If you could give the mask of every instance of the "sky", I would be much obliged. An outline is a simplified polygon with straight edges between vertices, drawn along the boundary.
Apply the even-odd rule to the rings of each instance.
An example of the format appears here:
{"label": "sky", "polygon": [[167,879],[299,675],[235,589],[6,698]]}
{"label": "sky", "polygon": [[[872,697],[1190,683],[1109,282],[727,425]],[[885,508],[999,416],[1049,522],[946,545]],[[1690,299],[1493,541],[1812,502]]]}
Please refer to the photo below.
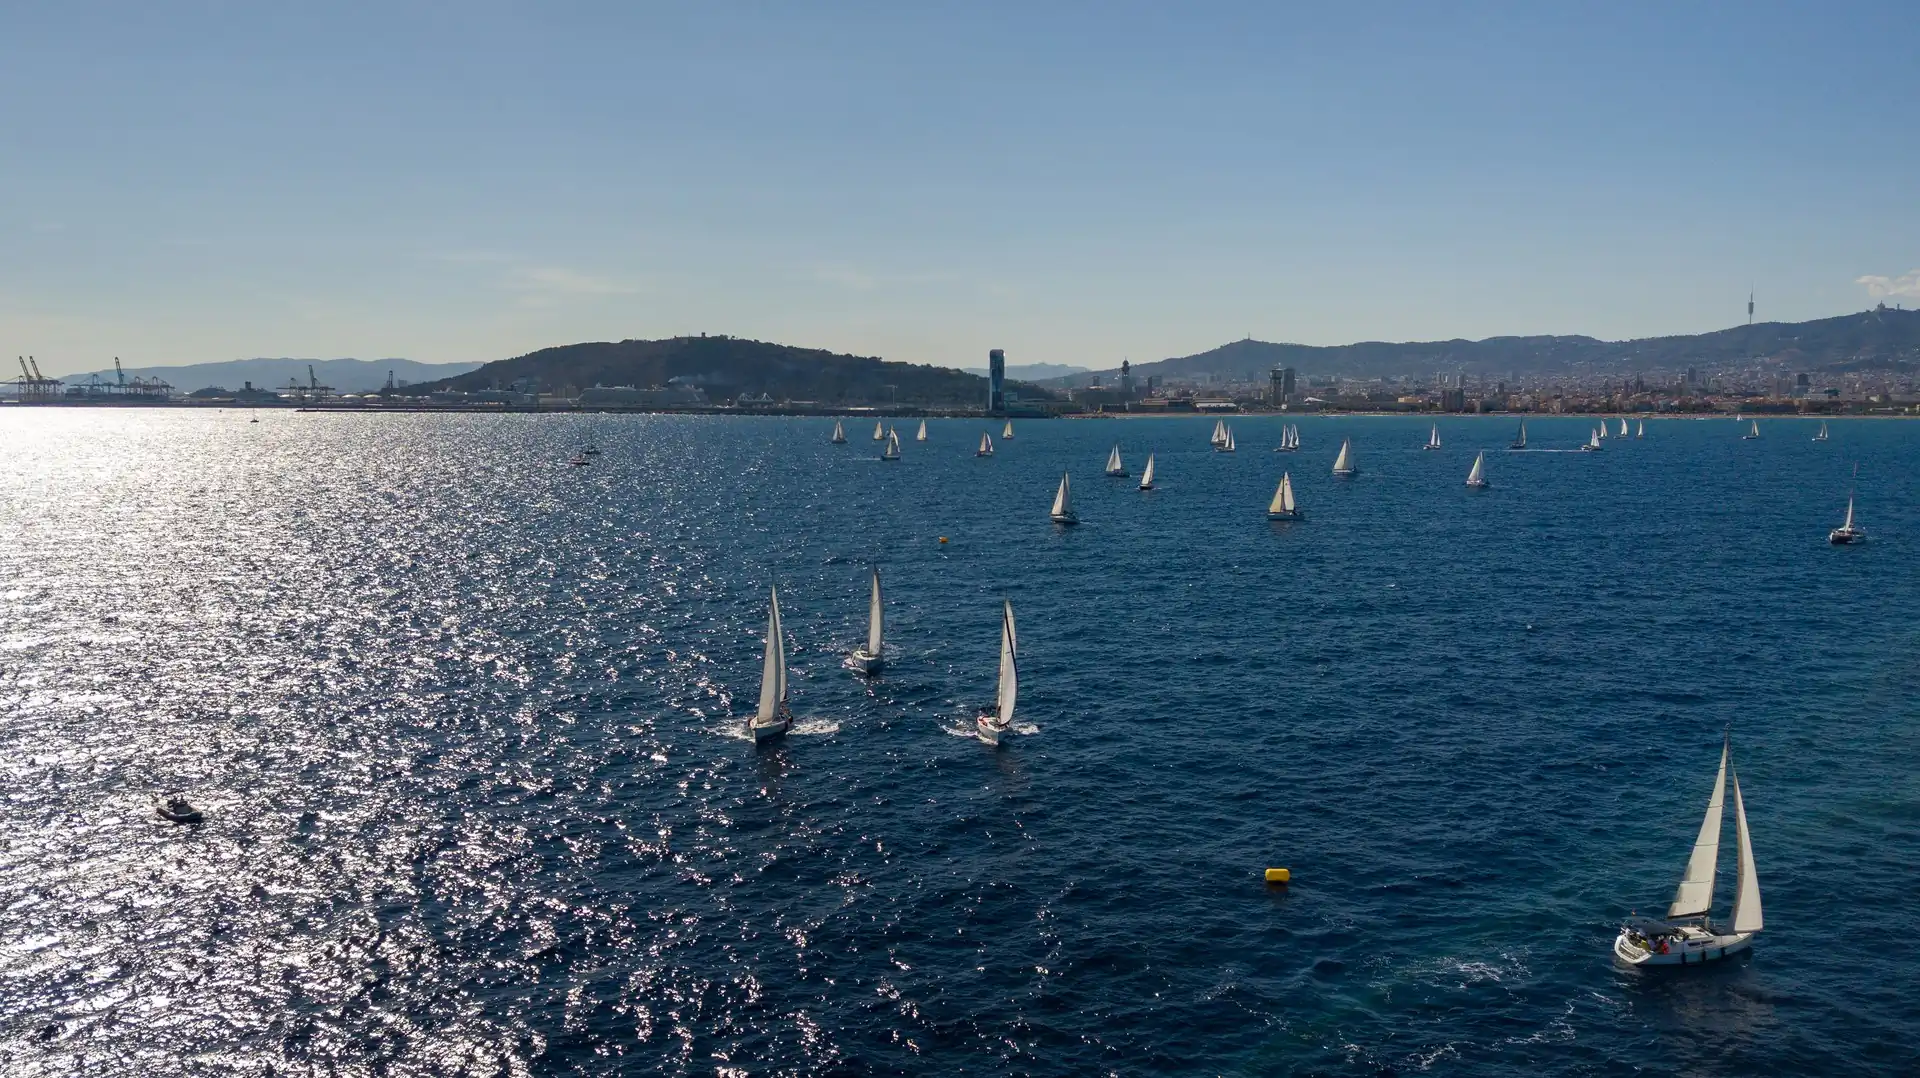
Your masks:
{"label": "sky", "polygon": [[482,362],[568,342],[722,333],[914,362],[976,367],[998,346],[1012,362],[1106,366],[1194,353],[1242,337],[1313,344],[1571,332],[1611,339],[1711,330],[1742,322],[1751,288],[1762,320],[1798,320],[1920,300],[1920,61],[1906,4],[1348,4],[1096,2],[677,3],[111,4],[22,0],[0,12],[0,353],[34,355],[48,374],[280,355]]}

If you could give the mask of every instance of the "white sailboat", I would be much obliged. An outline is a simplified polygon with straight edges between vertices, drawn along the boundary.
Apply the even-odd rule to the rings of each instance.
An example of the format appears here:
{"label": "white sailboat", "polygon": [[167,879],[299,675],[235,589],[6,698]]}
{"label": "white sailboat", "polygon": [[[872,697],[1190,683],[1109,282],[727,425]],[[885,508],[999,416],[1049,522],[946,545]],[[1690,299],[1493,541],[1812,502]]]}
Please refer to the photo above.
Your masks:
{"label": "white sailboat", "polygon": [[1129,475],[1123,464],[1119,448],[1117,444],[1113,447],[1107,462],[1104,474],[1110,477],[1125,477]]}
{"label": "white sailboat", "polygon": [[846,444],[847,440],[844,430],[842,422],[837,420],[830,440],[832,444]]}
{"label": "white sailboat", "polygon": [[[1866,538],[1865,532],[1854,523],[1854,490],[1850,485],[1846,516],[1842,525],[1830,532],[1829,543],[1835,545],[1846,545],[1862,541]],[[1857,480],[1857,464],[1854,472]]]}
{"label": "white sailboat", "polygon": [[1603,419],[1596,429],[1598,439],[1605,440],[1608,436],[1606,423]]}
{"label": "white sailboat", "polygon": [[1014,432],[1012,423],[1009,419],[1005,424],[1003,431],[1003,440],[1010,440],[1014,438]]}
{"label": "white sailboat", "polygon": [[989,433],[983,431],[981,440],[978,448],[976,452],[976,457],[989,457],[994,455],[994,450]]}
{"label": "white sailboat", "polygon": [[1074,525],[1080,522],[1072,507],[1070,487],[1070,476],[1064,472],[1050,512],[1050,518],[1054,523],[1064,525]]}
{"label": "white sailboat", "polygon": [[1644,438],[1645,429],[1644,426],[1644,420],[1639,420],[1636,425],[1636,431],[1633,437],[1637,440]]}
{"label": "white sailboat", "polygon": [[1527,441],[1525,421],[1522,419],[1517,437],[1509,446],[1509,450],[1523,450],[1527,448]]}
{"label": "white sailboat", "polygon": [[1431,428],[1429,440],[1423,448],[1426,450],[1439,450],[1443,448],[1438,434],[1437,425]]}
{"label": "white sailboat", "polygon": [[1298,507],[1290,479],[1290,473],[1284,473],[1268,509],[1268,519],[1276,521],[1294,521],[1302,519],[1302,514]]}
{"label": "white sailboat", "polygon": [[1225,443],[1227,436],[1226,427],[1223,420],[1217,419],[1215,427],[1210,437],[1210,445],[1217,448]]}
{"label": "white sailboat", "polygon": [[928,435],[926,422],[924,419],[920,422],[916,436],[916,441],[923,442],[927,441]]}
{"label": "white sailboat", "polygon": [[883,461],[898,461],[901,457],[901,450],[897,432],[889,430],[885,445],[879,459]]}
{"label": "white sailboat", "polygon": [[1139,488],[1144,491],[1154,489],[1154,456],[1150,454],[1142,475]]}
{"label": "white sailboat", "polygon": [[1756,419],[1750,421],[1750,432],[1742,436],[1742,440],[1754,440],[1760,437]]}
{"label": "white sailboat", "polygon": [[1466,486],[1476,489],[1487,490],[1490,486],[1484,475],[1484,450],[1476,456],[1474,463],[1466,480]]}
{"label": "white sailboat", "polygon": [[1629,437],[1628,422],[1625,417],[1621,417],[1618,433],[1619,437],[1624,438]]}
{"label": "white sailboat", "polygon": [[[1623,926],[1614,944],[1615,956],[1632,965],[1683,965],[1710,962],[1748,949],[1763,926],[1761,898],[1739,782],[1730,762],[1730,734],[1726,741],[1707,809],[1684,875],[1664,920],[1633,917]],[[1737,839],[1737,885],[1730,923],[1717,928],[1709,920],[1718,865],[1723,819],[1724,794],[1731,776]]]}
{"label": "white sailboat", "polygon": [[1580,447],[1580,451],[1591,452],[1597,452],[1602,451],[1603,447],[1600,443],[1600,434],[1597,430],[1591,434],[1588,442]]}
{"label": "white sailboat", "polygon": [[1274,449],[1275,452],[1294,452],[1298,450],[1299,446],[1297,427],[1290,424],[1283,426],[1281,444]]}
{"label": "white sailboat", "polygon": [[885,440],[884,422],[880,421],[876,421],[876,425],[873,437],[874,441],[881,441]]}
{"label": "white sailboat", "polygon": [[1829,440],[1829,432],[1827,422],[1823,420],[1820,425],[1819,431],[1811,441],[1818,442],[1824,442]]}
{"label": "white sailboat", "polygon": [[1231,427],[1227,425],[1224,429],[1224,440],[1214,446],[1216,452],[1231,453],[1235,452],[1237,448],[1237,443]]}
{"label": "white sailboat", "polygon": [[872,572],[870,598],[869,623],[865,646],[855,650],[849,655],[848,666],[863,674],[871,675],[880,671],[883,665],[883,597],[880,576],[876,567]]}
{"label": "white sailboat", "polygon": [[1350,477],[1358,474],[1358,469],[1352,460],[1351,438],[1345,438],[1333,466],[1332,474],[1339,477]]}
{"label": "white sailboat", "polygon": [[761,692],[756,713],[749,721],[749,731],[756,744],[783,736],[792,726],[792,716],[788,705],[786,657],[783,632],[777,597],[777,587],[770,591],[770,611],[765,643]]}
{"label": "white sailboat", "polygon": [[998,745],[1003,737],[1010,733],[1018,689],[1017,662],[1017,636],[1010,601],[1003,600],[1003,614],[997,692],[994,710],[978,714],[976,718],[977,737],[988,743]]}

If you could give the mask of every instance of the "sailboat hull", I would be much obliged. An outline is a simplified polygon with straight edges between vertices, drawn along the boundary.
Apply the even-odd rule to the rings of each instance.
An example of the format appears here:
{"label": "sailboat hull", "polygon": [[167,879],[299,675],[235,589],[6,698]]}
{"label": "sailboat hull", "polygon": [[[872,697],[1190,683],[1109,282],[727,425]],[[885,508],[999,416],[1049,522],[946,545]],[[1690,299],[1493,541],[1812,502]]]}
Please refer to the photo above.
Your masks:
{"label": "sailboat hull", "polygon": [[749,729],[755,743],[760,744],[782,738],[790,730],[792,723],[791,718],[784,718],[768,724],[749,723]]}
{"label": "sailboat hull", "polygon": [[1053,523],[1065,526],[1073,526],[1079,523],[1077,517],[1069,514],[1051,514],[1050,517]]}
{"label": "sailboat hull", "polygon": [[870,654],[864,649],[858,649],[850,654],[846,662],[848,668],[865,675],[872,675],[882,671],[884,664],[884,660],[881,656]]}
{"label": "sailboat hull", "polygon": [[1621,961],[1632,966],[1662,966],[1699,965],[1733,956],[1751,947],[1755,933],[1717,934],[1690,925],[1681,927],[1674,933],[1653,940],[1629,928],[1623,928],[1614,943],[1614,955]]}
{"label": "sailboat hull", "polygon": [[1298,521],[1303,519],[1302,511],[1296,510],[1269,511],[1267,516],[1270,521]]}
{"label": "sailboat hull", "polygon": [[1130,473],[1124,469],[1118,470],[1109,470],[1104,473],[1109,477],[1126,478],[1130,477]]}
{"label": "sailboat hull", "polygon": [[1864,533],[1858,529],[1851,529],[1843,527],[1830,532],[1829,541],[1831,545],[1849,545],[1861,541],[1864,537]]}
{"label": "sailboat hull", "polygon": [[1469,488],[1477,490],[1485,490],[1489,488],[1489,483],[1485,480],[1470,480],[1466,481],[1465,485]]}
{"label": "sailboat hull", "polygon": [[976,732],[979,739],[988,744],[995,745],[1001,744],[1002,738],[1010,732],[1010,725],[1001,725],[996,715],[981,715],[976,717]]}

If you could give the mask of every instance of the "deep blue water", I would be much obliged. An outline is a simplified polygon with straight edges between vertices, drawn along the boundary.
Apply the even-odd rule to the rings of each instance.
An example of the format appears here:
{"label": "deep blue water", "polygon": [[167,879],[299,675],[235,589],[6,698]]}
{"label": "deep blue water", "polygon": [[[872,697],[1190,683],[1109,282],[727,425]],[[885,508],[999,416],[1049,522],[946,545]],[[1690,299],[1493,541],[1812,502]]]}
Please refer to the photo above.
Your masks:
{"label": "deep blue water", "polygon": [[[1901,1073],[1920,1043],[1916,658],[1920,660],[1920,423],[1840,421],[1824,445],[1805,421],[1769,420],[1750,442],[1728,421],[1660,421],[1602,453],[1504,452],[1512,420],[1444,419],[1445,451],[1422,453],[1425,420],[1302,418],[1303,452],[1274,455],[1279,420],[1240,419],[1237,455],[1207,451],[1208,420],[1029,421],[987,461],[970,455],[983,424],[943,420],[884,466],[859,423],[845,448],[826,443],[832,420],[332,415],[20,410],[0,417],[0,846],[0,1074],[31,1075],[999,1074],[1646,1074]],[[1648,975],[1616,968],[1607,948],[1623,914],[1663,910],[1689,851],[1728,722],[1752,824],[1768,924],[1749,960]],[[756,697],[766,586],[781,586],[800,729],[779,749],[756,752],[741,730]],[[1014,601],[1022,646],[1021,736],[995,751],[962,734],[993,688],[1000,597]],[[862,635],[868,565],[888,582],[892,670],[869,687],[838,666]],[[153,821],[150,791],[189,788],[211,808],[198,829]],[[1293,470],[1307,521],[1272,526],[1263,511],[1282,468]],[[1865,546],[1828,548],[1856,461]],[[1045,520],[1055,482],[1071,467],[1084,526],[1066,532]],[[1135,470],[1155,451],[1160,490],[1099,476],[1115,439]],[[1535,419],[1535,446],[1572,448],[1588,422]],[[1363,474],[1345,483],[1328,475],[1340,435],[1353,435]],[[1490,492],[1461,484],[1475,448],[1489,448]],[[589,435],[606,450],[587,470],[561,463]],[[1292,868],[1290,889],[1261,883],[1268,865]]]}

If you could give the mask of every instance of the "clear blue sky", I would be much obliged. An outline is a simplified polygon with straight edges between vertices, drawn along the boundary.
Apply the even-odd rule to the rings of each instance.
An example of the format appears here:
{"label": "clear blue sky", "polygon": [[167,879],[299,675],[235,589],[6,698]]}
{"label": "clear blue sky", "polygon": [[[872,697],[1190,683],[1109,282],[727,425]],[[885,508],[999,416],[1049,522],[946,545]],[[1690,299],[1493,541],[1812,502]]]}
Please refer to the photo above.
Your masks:
{"label": "clear blue sky", "polygon": [[1795,320],[1920,299],[1920,60],[1912,5],[1420,4],[909,3],[7,4],[0,30],[0,354],[34,353],[50,372],[274,355],[485,361],[564,342],[722,332],[920,362],[979,365],[989,347],[1007,347],[1011,361],[1108,365],[1195,352],[1241,336],[1319,344],[1557,332],[1612,338],[1714,329],[1741,321],[1750,284],[1765,318]]}

